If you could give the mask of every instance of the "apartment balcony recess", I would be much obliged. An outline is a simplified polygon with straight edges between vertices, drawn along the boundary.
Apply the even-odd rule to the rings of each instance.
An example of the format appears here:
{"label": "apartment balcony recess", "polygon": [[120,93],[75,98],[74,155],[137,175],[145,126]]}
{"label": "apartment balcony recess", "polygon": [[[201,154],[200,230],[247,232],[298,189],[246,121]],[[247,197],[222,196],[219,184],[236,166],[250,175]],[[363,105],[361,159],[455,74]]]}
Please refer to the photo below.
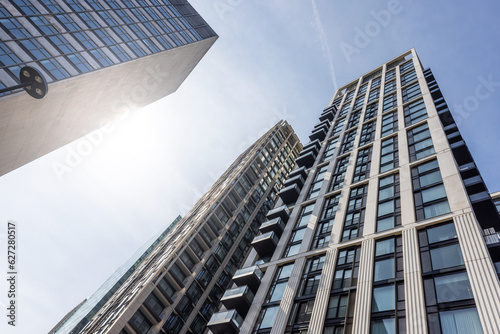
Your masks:
{"label": "apartment balcony recess", "polygon": [[329,120],[327,121],[332,121],[334,118],[334,111],[332,109],[326,110],[328,111],[323,112],[319,118],[320,121]]}
{"label": "apartment balcony recess", "polygon": [[281,236],[286,224],[284,223],[282,219],[278,217],[269,221],[265,222],[261,225],[259,230],[263,233],[274,232],[278,237],[282,237]]}
{"label": "apartment balcony recess", "polygon": [[288,178],[290,178],[294,177],[298,175],[301,175],[304,180],[307,178],[307,169],[305,167],[302,167],[298,168],[289,173]]}
{"label": "apartment balcony recess", "polygon": [[293,184],[291,185],[286,187],[280,190],[278,194],[282,200],[286,205],[289,205],[295,203],[298,198],[300,194],[300,189],[297,184]]}
{"label": "apartment balcony recess", "polygon": [[235,309],[238,313],[244,317],[248,312],[254,298],[254,294],[249,287],[245,285],[241,287],[226,290],[220,302],[228,309]]}
{"label": "apartment balcony recess", "polygon": [[314,164],[316,157],[316,155],[312,153],[314,152],[310,152],[300,156],[296,159],[297,166],[309,168]]}
{"label": "apartment balcony recess", "polygon": [[214,313],[211,318],[207,325],[210,331],[214,334],[235,334],[239,333],[241,326],[243,322],[243,318],[240,316],[236,310],[233,309],[231,310],[215,313]]}
{"label": "apartment balcony recess", "polygon": [[321,144],[320,140],[314,140],[303,146],[303,150],[301,151],[305,151],[309,149],[309,148],[314,146],[315,147],[319,150],[321,146]]}
{"label": "apartment balcony recess", "polygon": [[267,213],[266,217],[270,220],[271,220],[278,217],[282,219],[285,224],[286,224],[289,218],[291,213],[287,206],[283,204],[283,206],[278,207],[271,210]]}
{"label": "apartment balcony recess", "polygon": [[284,187],[287,187],[291,185],[295,184],[300,188],[302,188],[304,184],[305,180],[304,179],[301,175],[297,175],[287,179],[284,183]]}
{"label": "apartment balcony recess", "polygon": [[325,139],[327,132],[324,128],[319,128],[321,129],[314,130],[309,137],[311,141],[315,140],[319,140],[322,141]]}
{"label": "apartment balcony recess", "polygon": [[325,128],[325,130],[327,130],[330,124],[331,123],[327,120],[317,123],[314,127],[314,130],[321,128]]}
{"label": "apartment balcony recess", "polygon": [[272,255],[278,244],[279,240],[278,236],[273,232],[268,232],[261,235],[256,236],[253,240],[251,244],[262,259],[263,258]]}
{"label": "apartment balcony recess", "polygon": [[247,286],[255,293],[257,290],[261,282],[263,276],[263,272],[256,266],[251,267],[243,268],[236,271],[232,279],[235,284],[240,287]]}

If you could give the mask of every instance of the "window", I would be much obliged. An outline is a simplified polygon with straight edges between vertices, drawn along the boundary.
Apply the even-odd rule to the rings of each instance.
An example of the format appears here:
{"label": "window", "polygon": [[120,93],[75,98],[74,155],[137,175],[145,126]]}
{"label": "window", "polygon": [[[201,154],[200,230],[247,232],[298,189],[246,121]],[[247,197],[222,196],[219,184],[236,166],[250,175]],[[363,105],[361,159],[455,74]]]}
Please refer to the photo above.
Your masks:
{"label": "window", "polygon": [[382,112],[384,113],[394,108],[396,108],[397,104],[397,95],[395,94],[391,94],[393,95],[386,96],[383,101],[383,110]]}
{"label": "window", "polygon": [[367,184],[351,189],[344,225],[342,237],[341,241],[350,240],[362,235],[364,220],[366,201],[368,186]]}
{"label": "window", "polygon": [[337,120],[337,121],[332,134],[331,136],[334,137],[341,133],[342,130],[346,120],[346,118],[344,118]]}
{"label": "window", "polygon": [[387,95],[389,93],[393,92],[396,88],[396,80],[392,80],[387,82],[386,82],[384,86],[384,94]]}
{"label": "window", "polygon": [[369,177],[371,162],[372,146],[358,151],[358,155],[356,161],[356,165],[353,178],[353,183],[361,181]]}
{"label": "window", "polygon": [[0,21],[0,26],[4,27],[6,32],[15,39],[18,39],[29,38],[31,35],[19,22],[16,18],[2,18]]}
{"label": "window", "polygon": [[413,60],[411,60],[405,63],[400,65],[400,73],[403,73],[409,70],[414,68]]}
{"label": "window", "polygon": [[425,219],[447,213],[450,211],[448,203],[437,160],[433,160],[413,168],[412,169],[412,176],[415,205],[417,220]]}
{"label": "window", "polygon": [[363,94],[362,96],[358,97],[355,102],[353,108],[353,109],[357,109],[362,107],[364,103],[364,100],[365,98]]}
{"label": "window", "polygon": [[152,324],[147,318],[141,311],[137,311],[130,319],[130,323],[135,330],[142,334],[146,334],[149,330],[151,328]]}
{"label": "window", "polygon": [[51,54],[35,39],[30,39],[28,40],[23,40],[19,42],[24,46],[24,47],[35,59],[40,60],[47,58],[52,58]]}
{"label": "window", "polygon": [[159,317],[165,307],[157,297],[152,293],[145,299],[145,304],[152,314],[158,317]]}
{"label": "window", "polygon": [[383,173],[392,169],[398,167],[398,143],[397,136],[394,136],[382,141],[381,146],[380,169],[380,173]]}
{"label": "window", "polygon": [[478,318],[470,282],[466,271],[455,228],[453,221],[442,224],[435,225],[419,231],[419,238],[425,298],[430,334],[445,333],[483,333]]}
{"label": "window", "polygon": [[167,278],[164,278],[159,281],[158,285],[157,285],[159,289],[169,300],[173,301],[173,297],[176,291],[172,285],[165,279]]}
{"label": "window", "polygon": [[189,254],[185,251],[178,257],[181,259],[181,260],[191,272],[196,263]]}
{"label": "window", "polygon": [[320,167],[317,172],[308,194],[307,199],[309,199],[317,197],[322,185],[326,172],[328,168],[328,165],[323,165],[325,166]]}
{"label": "window", "polygon": [[375,137],[376,126],[376,121],[371,121],[373,122],[366,123],[363,125],[360,137],[359,146],[360,147],[365,145],[373,141]]}
{"label": "window", "polygon": [[328,246],[335,217],[340,197],[340,194],[337,194],[325,200],[325,205],[323,209],[321,221],[317,224],[316,229],[315,235],[312,246],[312,249],[322,248]]}
{"label": "window", "polygon": [[351,91],[347,94],[346,99],[344,103],[346,103],[348,101],[352,100],[353,97],[355,92],[354,90],[356,85],[353,86],[355,87],[350,87],[348,88],[353,90]]}
{"label": "window", "polygon": [[118,58],[123,62],[130,60],[131,60],[130,56],[126,53],[124,49],[119,45],[113,45],[109,47]]}
{"label": "window", "polygon": [[421,100],[416,101],[409,104],[404,107],[405,122],[406,126],[409,126],[418,122],[428,117],[427,114],[424,102],[422,98]]}
{"label": "window", "polygon": [[133,41],[132,42],[128,42],[127,44],[130,48],[138,57],[142,57],[147,55],[145,51],[141,48],[137,42]]}
{"label": "window", "polygon": [[173,264],[169,272],[177,281],[180,285],[183,285],[183,282],[186,277],[186,276],[178,266],[177,264]]}
{"label": "window", "polygon": [[401,225],[401,210],[400,197],[399,178],[399,174],[392,174],[379,180],[378,204],[377,219],[377,225],[376,230],[378,232],[390,229],[395,227]]}
{"label": "window", "polygon": [[[58,14],[60,15],[55,15],[56,18],[68,32],[77,32],[81,30],[83,29],[81,28],[80,28],[76,22],[74,22],[72,18],[67,14]],[[62,9],[60,12],[63,13]]]}
{"label": "window", "polygon": [[427,123],[408,130],[408,144],[410,159],[412,162],[428,156],[435,153],[430,132]]}
{"label": "window", "polygon": [[396,77],[396,73],[395,70],[390,70],[392,71],[387,71],[385,75],[385,80],[386,82],[390,80],[395,78]]}
{"label": "window", "polygon": [[404,276],[402,245],[402,239],[400,235],[396,237],[393,237],[376,241],[375,248],[375,254],[374,273],[373,282],[379,284],[384,284],[387,282],[394,282],[397,280],[403,280]]}
{"label": "window", "polygon": [[338,116],[340,118],[346,116],[348,112],[349,112],[351,108],[350,107],[350,103],[344,102],[344,104],[340,110],[340,112]]}
{"label": "window", "polygon": [[59,80],[70,77],[69,73],[68,73],[56,59],[45,59],[47,60],[42,60],[40,63],[45,67],[56,80]]}
{"label": "window", "polygon": [[380,86],[381,82],[381,77],[376,77],[378,78],[374,78],[372,81],[371,88],[373,89],[375,87]]}
{"label": "window", "polygon": [[301,296],[315,295],[318,288],[322,270],[325,259],[325,255],[321,255],[310,259],[307,261],[305,272],[302,279],[302,285],[300,289],[301,293]]}
{"label": "window", "polygon": [[371,102],[379,98],[380,94],[380,87],[378,87],[370,91],[368,99],[368,102]]}
{"label": "window", "polygon": [[378,102],[370,104],[366,107],[364,122],[376,116],[378,111]]}
{"label": "window", "polygon": [[337,146],[338,140],[337,138],[332,140],[328,143],[327,149],[326,147],[322,160],[322,162],[329,160],[334,154],[336,148]]}
{"label": "window", "polygon": [[386,284],[381,285],[376,282],[374,282],[372,301],[371,330],[371,334],[405,333],[406,324],[405,321],[405,310],[404,283],[402,278],[388,285]]}
{"label": "window", "polygon": [[358,93],[358,97],[365,94],[367,90],[368,85],[366,84],[362,85],[359,89]]}
{"label": "window", "polygon": [[313,211],[315,203],[312,203],[302,208],[302,211],[293,231],[287,247],[285,251],[285,257],[291,256],[297,254],[299,251],[301,243],[307,227],[308,223]]}
{"label": "window", "polygon": [[343,154],[348,152],[351,151],[354,146],[354,142],[356,135],[356,129],[353,130],[345,134],[343,143],[341,148],[341,152],[339,153]]}
{"label": "window", "polygon": [[257,324],[256,329],[261,329],[270,328],[274,325],[275,319],[279,309],[279,304],[278,306],[264,307],[266,308],[263,307]]}
{"label": "window", "polygon": [[397,131],[398,131],[398,124],[397,111],[393,111],[395,112],[388,113],[384,115],[383,114],[382,120],[381,137],[384,137]]}
{"label": "window", "polygon": [[348,165],[350,156],[349,155],[338,159],[337,162],[334,172],[332,176],[332,183],[330,189],[330,191],[335,190],[342,188],[344,183],[345,175]]}
{"label": "window", "polygon": [[404,86],[408,84],[417,79],[416,73],[415,71],[411,71],[401,75],[401,85]]}
{"label": "window", "polygon": [[415,82],[415,83],[403,88],[402,92],[403,102],[404,103],[408,102],[421,95],[421,90],[420,90],[418,82]]}
{"label": "window", "polygon": [[348,128],[351,128],[357,126],[359,122],[361,114],[361,110],[360,110],[352,113],[349,121]]}

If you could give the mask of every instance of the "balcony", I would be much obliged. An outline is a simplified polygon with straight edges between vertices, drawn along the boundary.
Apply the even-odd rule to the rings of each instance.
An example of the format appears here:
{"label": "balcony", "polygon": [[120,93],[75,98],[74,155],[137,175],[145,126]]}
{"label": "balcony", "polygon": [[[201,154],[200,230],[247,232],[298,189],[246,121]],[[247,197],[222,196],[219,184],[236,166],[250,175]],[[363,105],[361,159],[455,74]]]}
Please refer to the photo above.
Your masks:
{"label": "balcony", "polygon": [[254,298],[254,294],[247,285],[240,287],[226,290],[226,291],[221,299],[221,303],[228,309],[234,309],[240,314],[244,317],[248,312]]}
{"label": "balcony", "polygon": [[301,175],[304,180],[307,178],[307,169],[304,167],[300,167],[302,168],[298,168],[289,173],[288,178],[290,178],[294,177],[298,175]]}
{"label": "balcony", "polygon": [[241,326],[243,322],[243,318],[239,315],[237,311],[233,309],[233,310],[224,311],[222,312],[214,313],[211,318],[207,325],[210,331],[214,334],[235,334],[239,333]]}
{"label": "balcony", "polygon": [[251,244],[262,259],[263,258],[272,255],[278,244],[279,240],[278,236],[273,232],[269,232],[264,234],[256,236],[253,240]]}
{"label": "balcony", "polygon": [[305,179],[301,176],[303,175],[297,175],[292,177],[291,177],[286,180],[283,185],[285,187],[287,187],[294,184],[298,186],[301,189],[304,184]]}
{"label": "balcony", "polygon": [[291,185],[286,187],[280,190],[278,194],[282,200],[286,205],[289,205],[295,203],[298,198],[300,193],[300,189],[297,184],[293,184]]}
{"label": "balcony", "polygon": [[332,121],[334,118],[334,113],[333,109],[328,109],[324,112],[323,112],[319,118],[320,121],[326,121],[324,120]]}
{"label": "balcony", "polygon": [[259,230],[263,233],[274,232],[280,238],[285,227],[285,224],[282,219],[278,217],[269,221],[265,222],[261,225]]}
{"label": "balcony", "polygon": [[314,130],[309,137],[311,141],[315,140],[319,140],[321,141],[325,139],[327,132],[324,128],[319,128],[321,129]]}
{"label": "balcony", "polygon": [[282,219],[285,224],[288,220],[291,213],[287,206],[285,205],[282,206],[274,209],[273,209],[268,212],[266,216],[269,220],[271,220],[278,217]]}
{"label": "balcony", "polygon": [[319,150],[321,146],[321,142],[319,140],[315,140],[310,142],[304,146],[303,147],[303,151],[305,151],[309,149],[311,147],[316,147],[317,150]]}
{"label": "balcony", "polygon": [[314,164],[316,157],[316,155],[312,153],[314,152],[310,152],[303,155],[300,155],[296,160],[296,162],[299,167],[303,167],[310,168]]}
{"label": "balcony", "polygon": [[236,271],[232,279],[235,284],[240,287],[247,286],[255,293],[260,285],[263,275],[262,271],[256,266],[244,268]]}
{"label": "balcony", "polygon": [[306,154],[310,152],[312,152],[316,155],[318,154],[319,150],[320,149],[316,146],[309,146],[311,147],[304,148],[301,152],[300,154],[302,155]]}

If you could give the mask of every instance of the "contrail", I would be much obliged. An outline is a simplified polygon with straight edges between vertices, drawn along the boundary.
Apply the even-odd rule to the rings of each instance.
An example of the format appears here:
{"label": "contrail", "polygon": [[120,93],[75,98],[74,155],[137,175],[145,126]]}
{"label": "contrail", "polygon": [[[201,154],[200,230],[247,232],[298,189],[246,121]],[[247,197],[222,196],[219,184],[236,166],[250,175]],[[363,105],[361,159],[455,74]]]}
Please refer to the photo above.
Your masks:
{"label": "contrail", "polygon": [[331,52],[329,46],[327,42],[326,36],[317,8],[315,0],[311,0],[313,11],[315,23],[315,27],[317,28],[321,45],[324,55],[327,59],[329,66],[334,87],[334,90],[337,90],[337,85],[335,72],[332,60]]}

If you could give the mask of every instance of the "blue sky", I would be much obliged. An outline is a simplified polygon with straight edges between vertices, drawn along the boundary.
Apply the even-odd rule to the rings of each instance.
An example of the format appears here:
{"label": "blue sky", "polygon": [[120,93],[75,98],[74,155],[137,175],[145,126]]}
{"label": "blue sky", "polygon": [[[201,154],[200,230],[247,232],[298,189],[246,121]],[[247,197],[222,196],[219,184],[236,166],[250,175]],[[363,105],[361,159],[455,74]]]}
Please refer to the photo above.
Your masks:
{"label": "blue sky", "polygon": [[[498,107],[500,103],[500,24],[496,15],[500,12],[500,3],[493,1],[474,3],[467,1],[442,2],[432,1],[377,1],[277,0],[273,1],[219,0],[190,0],[192,4],[221,37],[176,93],[117,122],[71,171],[59,177],[53,170],[54,163],[63,162],[79,142],[73,143],[0,178],[0,221],[15,220],[19,227],[19,327],[12,329],[1,323],[1,333],[48,332],[69,310],[91,294],[140,246],[180,214],[184,214],[238,155],[280,119],[288,119],[304,143],[322,110],[328,105],[337,85],[343,85],[413,47],[417,50],[424,67],[431,68],[491,192],[500,190],[497,168],[500,163],[500,139]],[[6,238],[5,227],[0,230],[2,242]],[[5,281],[1,280],[0,291],[6,291]],[[7,302],[2,292],[0,303]],[[0,265],[6,267],[2,257]]]}

